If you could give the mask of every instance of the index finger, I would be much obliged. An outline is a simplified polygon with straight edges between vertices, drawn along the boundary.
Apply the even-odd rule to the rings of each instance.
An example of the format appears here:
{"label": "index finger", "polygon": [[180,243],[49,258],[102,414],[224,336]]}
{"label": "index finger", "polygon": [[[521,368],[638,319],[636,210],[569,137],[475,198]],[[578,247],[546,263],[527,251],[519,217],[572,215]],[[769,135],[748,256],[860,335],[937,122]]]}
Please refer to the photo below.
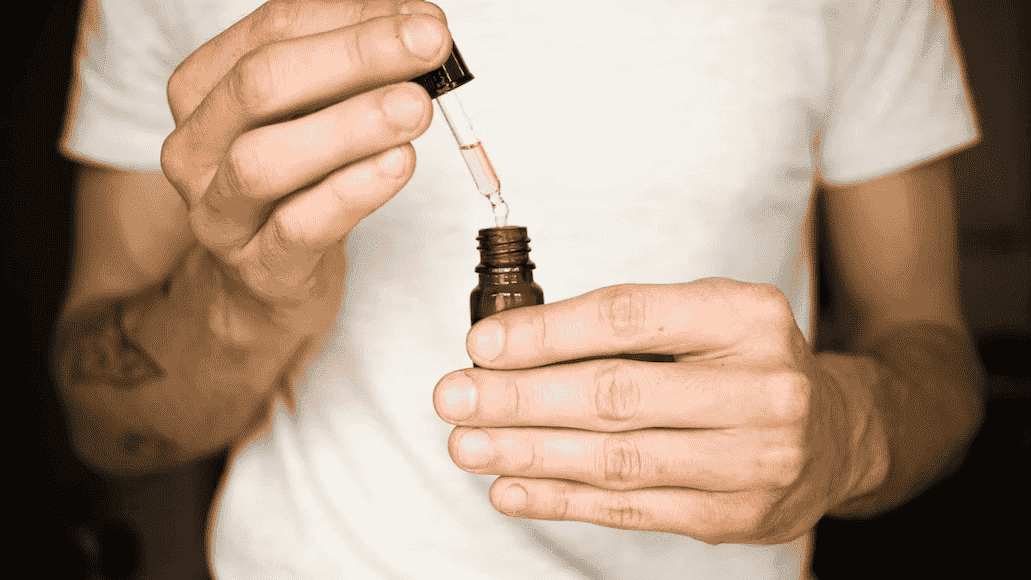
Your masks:
{"label": "index finger", "polygon": [[[777,340],[781,336],[788,339],[786,320],[794,324],[789,303],[775,287],[713,278],[682,284],[659,285],[625,284],[600,289],[565,301],[504,311],[479,321],[467,335],[467,350],[474,363],[484,368],[503,369],[531,368],[585,358],[647,353],[691,358],[724,356]],[[774,332],[757,332],[766,326]]]}
{"label": "index finger", "polygon": [[418,13],[429,14],[447,22],[440,8],[428,2],[410,2],[406,0],[381,0],[366,2],[295,2],[271,0],[204,44],[178,65],[168,83],[168,100],[176,125],[192,113],[208,94],[244,55],[266,44],[326,32],[388,15]]}
{"label": "index finger", "polygon": [[[218,168],[223,167],[222,177],[233,177],[224,191],[246,191],[249,169],[261,158],[254,149],[231,149],[244,133],[315,105],[328,106],[382,86],[407,81],[447,58],[451,44],[447,29],[435,18],[423,15],[411,15],[402,17],[384,17],[317,35],[293,39],[262,47],[240,60],[195,109],[167,138],[162,151],[162,167],[192,208],[203,198]],[[371,131],[381,127],[363,111],[355,111],[347,122],[353,127]],[[346,145],[357,146],[364,155],[375,154],[376,150],[360,149],[367,144],[359,140]],[[418,136],[409,132],[402,141],[394,141],[393,146]],[[295,181],[296,173],[290,173],[287,181]]]}

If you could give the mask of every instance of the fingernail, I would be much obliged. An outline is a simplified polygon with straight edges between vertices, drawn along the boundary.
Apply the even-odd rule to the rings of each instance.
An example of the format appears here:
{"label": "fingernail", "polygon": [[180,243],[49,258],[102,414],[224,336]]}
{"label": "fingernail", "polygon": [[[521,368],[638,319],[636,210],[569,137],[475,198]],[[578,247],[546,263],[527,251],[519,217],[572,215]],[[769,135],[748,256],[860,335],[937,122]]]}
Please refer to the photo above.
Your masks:
{"label": "fingernail", "polygon": [[476,384],[464,374],[460,374],[449,382],[442,390],[441,394],[443,407],[442,412],[453,421],[461,421],[470,417],[476,409],[477,401],[477,391]]}
{"label": "fingernail", "polygon": [[487,361],[491,361],[498,357],[503,349],[504,327],[499,321],[489,319],[479,322],[474,338],[473,345],[475,353],[480,358]]}
{"label": "fingernail", "polygon": [[382,104],[383,110],[392,123],[405,128],[410,128],[415,126],[421,121],[423,113],[422,102],[413,96],[411,88],[396,88],[387,94],[383,99]]}
{"label": "fingernail", "polygon": [[499,500],[501,512],[514,513],[522,511],[525,507],[527,502],[527,492],[523,487],[517,484],[512,484],[504,493]]}
{"label": "fingernail", "polygon": [[461,461],[464,466],[470,468],[479,468],[484,467],[489,463],[492,458],[492,452],[489,439],[486,433],[478,429],[474,429],[465,434],[462,438],[459,445],[461,453]]}
{"label": "fingernail", "polygon": [[403,152],[399,149],[395,149],[380,156],[377,162],[377,166],[381,173],[387,176],[394,177],[398,177],[404,172],[406,165],[406,161]]}
{"label": "fingernail", "polygon": [[441,28],[441,23],[434,18],[422,15],[414,15],[405,23],[402,37],[408,49],[417,56],[426,60],[431,59],[438,55],[444,38]]}

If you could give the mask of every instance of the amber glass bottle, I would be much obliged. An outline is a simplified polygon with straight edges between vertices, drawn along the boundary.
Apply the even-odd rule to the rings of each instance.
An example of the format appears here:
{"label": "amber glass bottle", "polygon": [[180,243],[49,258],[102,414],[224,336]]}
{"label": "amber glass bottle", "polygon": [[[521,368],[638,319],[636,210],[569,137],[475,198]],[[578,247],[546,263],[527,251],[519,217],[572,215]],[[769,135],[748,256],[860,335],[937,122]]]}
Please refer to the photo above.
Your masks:
{"label": "amber glass bottle", "polygon": [[480,262],[475,269],[479,276],[479,283],[470,296],[471,323],[474,324],[481,319],[505,310],[544,303],[543,289],[533,281],[532,272],[536,265],[529,259],[529,240],[526,227],[507,226],[494,228],[481,229],[477,238],[479,242]]}

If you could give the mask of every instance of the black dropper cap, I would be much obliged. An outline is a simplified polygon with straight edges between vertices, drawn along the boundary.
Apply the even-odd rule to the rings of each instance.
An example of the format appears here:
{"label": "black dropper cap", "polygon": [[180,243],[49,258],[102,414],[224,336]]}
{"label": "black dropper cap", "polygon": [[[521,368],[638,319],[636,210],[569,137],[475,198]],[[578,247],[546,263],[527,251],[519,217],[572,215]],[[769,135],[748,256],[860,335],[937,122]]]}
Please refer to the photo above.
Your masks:
{"label": "black dropper cap", "polygon": [[432,100],[465,84],[474,78],[462,58],[457,46],[453,44],[451,53],[447,61],[438,69],[411,80],[425,87]]}

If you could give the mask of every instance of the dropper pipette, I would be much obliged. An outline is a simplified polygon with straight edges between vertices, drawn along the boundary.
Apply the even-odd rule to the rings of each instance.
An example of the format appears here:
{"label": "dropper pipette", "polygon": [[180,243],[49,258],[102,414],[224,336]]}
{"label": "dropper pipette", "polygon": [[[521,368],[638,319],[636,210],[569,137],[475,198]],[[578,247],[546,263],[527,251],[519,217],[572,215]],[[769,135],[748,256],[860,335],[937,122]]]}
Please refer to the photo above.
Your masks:
{"label": "dropper pipette", "polygon": [[436,99],[458,143],[463,157],[480,193],[489,199],[492,204],[496,227],[505,227],[509,208],[500,195],[500,182],[481,142],[476,136],[460,102],[454,92],[449,92]]}
{"label": "dropper pipette", "polygon": [[492,204],[496,227],[505,227],[507,223],[508,206],[500,195],[500,182],[481,142],[476,136],[461,104],[452,90],[474,79],[456,47],[453,44],[450,58],[438,69],[412,80],[423,86],[440,107],[455,138],[468,168],[480,193],[486,197]]}

